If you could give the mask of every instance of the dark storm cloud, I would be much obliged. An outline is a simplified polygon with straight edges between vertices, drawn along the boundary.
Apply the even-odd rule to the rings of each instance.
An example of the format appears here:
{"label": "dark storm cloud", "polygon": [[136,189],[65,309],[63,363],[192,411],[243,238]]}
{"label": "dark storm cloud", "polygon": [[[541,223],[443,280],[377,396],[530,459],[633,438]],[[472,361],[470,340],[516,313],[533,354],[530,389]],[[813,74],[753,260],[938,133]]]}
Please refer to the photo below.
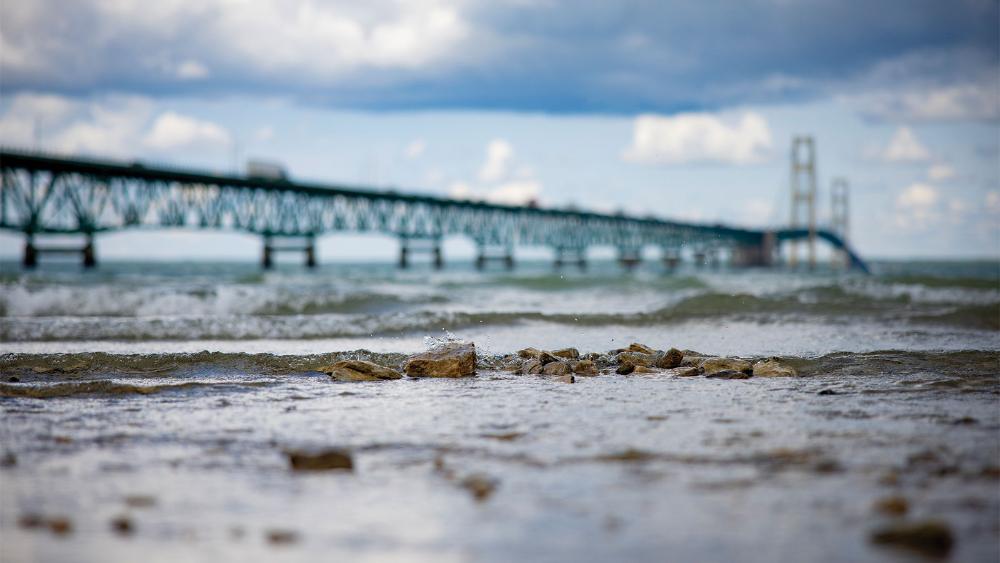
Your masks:
{"label": "dark storm cloud", "polygon": [[361,109],[496,109],[556,112],[665,112],[748,103],[781,102],[913,84],[925,88],[962,83],[981,84],[997,73],[997,1],[882,0],[642,2],[393,2],[318,2],[310,0],[241,2],[165,0],[161,2],[103,1],[9,0],[0,7],[0,55],[4,95],[29,90],[84,95],[114,91],[154,96],[239,94],[291,96],[310,103]]}

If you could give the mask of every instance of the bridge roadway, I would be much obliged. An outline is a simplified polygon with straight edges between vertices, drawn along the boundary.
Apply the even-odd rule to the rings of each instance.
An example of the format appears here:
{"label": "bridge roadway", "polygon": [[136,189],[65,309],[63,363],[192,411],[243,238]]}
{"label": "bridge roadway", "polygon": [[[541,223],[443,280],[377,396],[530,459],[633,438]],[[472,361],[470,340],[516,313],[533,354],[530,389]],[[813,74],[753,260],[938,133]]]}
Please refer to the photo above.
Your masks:
{"label": "bridge roadway", "polygon": [[[94,237],[97,233],[136,228],[192,228],[237,230],[263,236],[262,265],[271,267],[274,253],[291,250],[305,252],[307,266],[315,265],[315,237],[334,232],[376,232],[397,236],[400,241],[400,266],[407,267],[413,254],[428,253],[436,266],[442,267],[441,239],[456,235],[469,237],[478,247],[477,267],[496,260],[511,268],[515,246],[542,246],[554,249],[557,266],[572,263],[584,267],[587,247],[603,245],[617,248],[619,261],[628,268],[637,265],[645,246],[659,246],[664,263],[673,269],[684,252],[700,263],[726,253],[733,265],[768,266],[775,262],[777,248],[782,242],[810,238],[806,229],[760,230],[566,209],[503,205],[431,196],[278,179],[217,174],[132,163],[64,157],[0,149],[0,228],[25,234],[24,266],[36,266],[40,254],[50,252],[81,252],[85,266],[95,266]],[[814,234],[848,256],[850,265],[866,271],[865,263],[835,233],[820,228]],[[78,234],[86,238],[82,248],[42,246],[43,235]]]}

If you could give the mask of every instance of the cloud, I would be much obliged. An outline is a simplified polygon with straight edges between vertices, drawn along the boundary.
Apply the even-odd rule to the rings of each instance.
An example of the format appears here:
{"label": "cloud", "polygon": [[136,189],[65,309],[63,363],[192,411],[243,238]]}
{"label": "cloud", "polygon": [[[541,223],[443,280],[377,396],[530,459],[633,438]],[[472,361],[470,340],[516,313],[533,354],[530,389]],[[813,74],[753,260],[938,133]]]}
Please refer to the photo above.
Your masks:
{"label": "cloud", "polygon": [[404,157],[408,159],[414,159],[419,157],[425,152],[427,145],[426,140],[419,138],[412,141],[404,148],[403,153]]}
{"label": "cloud", "polygon": [[507,141],[503,139],[494,139],[487,145],[486,154],[486,158],[479,172],[479,179],[484,182],[495,182],[507,176],[514,153],[512,145]]}
{"label": "cloud", "polygon": [[231,144],[231,135],[218,124],[167,111],[156,118],[149,133],[145,135],[142,142],[145,146],[159,150],[168,150],[180,148],[209,147],[227,146]]}
{"label": "cloud", "polygon": [[690,113],[673,116],[643,115],[635,119],[632,144],[623,152],[623,159],[632,162],[651,164],[680,164],[696,162],[715,162],[729,164],[749,164],[763,161],[773,146],[771,131],[767,121],[757,113],[747,112],[738,118],[726,120],[714,114],[700,113]]}
{"label": "cloud", "polygon": [[536,179],[531,168],[523,165],[517,166],[514,149],[511,143],[504,139],[494,139],[488,143],[485,150],[484,161],[478,173],[479,182],[475,185],[462,180],[452,182],[448,189],[450,196],[454,198],[486,201],[492,203],[511,205],[522,205],[538,200],[542,190],[542,183]]}
{"label": "cloud", "polygon": [[941,181],[950,179],[955,176],[955,170],[950,165],[943,163],[937,163],[930,166],[927,173],[928,179],[932,181]]}
{"label": "cloud", "polygon": [[[152,96],[229,94],[290,97],[310,103],[357,109],[478,109],[551,112],[672,113],[875,92],[874,112],[942,118],[995,114],[995,97],[987,90],[966,88],[984,74],[995,74],[998,6],[993,1],[883,0],[876,15],[865,0],[767,1],[745,4],[626,0],[615,2],[565,0],[493,2],[482,0],[286,0],[165,0],[151,3],[138,0],[34,0],[0,2],[0,59],[6,92],[51,91],[87,96],[115,91]],[[752,14],[756,25],[744,24]]]}
{"label": "cloud", "polygon": [[927,227],[940,219],[942,210],[939,204],[941,197],[938,191],[934,186],[918,182],[910,185],[897,195],[895,202],[895,213],[894,222],[897,227],[906,230],[919,230]]}
{"label": "cloud", "polygon": [[906,127],[900,127],[896,131],[886,147],[881,152],[880,156],[883,161],[891,163],[904,163],[925,162],[931,158],[931,154],[927,147],[923,145],[910,128]]}

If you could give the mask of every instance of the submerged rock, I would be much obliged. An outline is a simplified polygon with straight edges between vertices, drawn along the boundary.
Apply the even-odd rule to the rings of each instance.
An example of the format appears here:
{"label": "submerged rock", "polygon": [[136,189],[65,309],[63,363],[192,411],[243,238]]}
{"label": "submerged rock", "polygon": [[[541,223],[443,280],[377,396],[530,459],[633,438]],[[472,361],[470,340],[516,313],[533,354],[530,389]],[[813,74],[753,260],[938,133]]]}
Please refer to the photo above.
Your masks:
{"label": "submerged rock", "polygon": [[572,370],[569,364],[565,362],[560,361],[558,362],[552,362],[545,365],[542,373],[546,375],[567,375],[572,373]]}
{"label": "submerged rock", "polygon": [[657,351],[649,347],[640,343],[633,343],[625,350],[631,352],[637,352],[645,354],[655,354]]}
{"label": "submerged rock", "polygon": [[903,516],[909,511],[909,503],[904,497],[897,495],[880,498],[874,503],[873,508],[876,512],[890,516]]}
{"label": "submerged rock", "polygon": [[732,380],[743,379],[749,379],[751,375],[742,371],[730,370],[723,370],[710,373],[706,373],[705,378],[711,378]]}
{"label": "submerged rock", "polygon": [[298,540],[298,535],[296,532],[289,530],[281,530],[273,529],[266,532],[267,541],[273,545],[285,545],[297,542]]}
{"label": "submerged rock", "polygon": [[134,526],[130,518],[125,515],[121,515],[112,519],[110,523],[112,530],[117,534],[125,536],[131,535],[134,531]]}
{"label": "submerged rock", "polygon": [[734,358],[710,358],[703,361],[700,366],[705,374],[708,375],[724,371],[732,370],[733,371],[750,373],[752,370],[752,365],[747,361]]}
{"label": "submerged rock", "polygon": [[621,375],[626,375],[632,373],[635,369],[636,366],[630,363],[625,362],[620,364],[616,370],[616,374],[617,373]]}
{"label": "submerged rock", "polygon": [[329,374],[332,378],[342,381],[370,381],[394,379],[399,379],[403,376],[395,370],[381,366],[372,362],[361,360],[342,360],[330,365],[317,370]]}
{"label": "submerged rock", "polygon": [[571,359],[575,360],[580,358],[580,354],[578,349],[570,347],[571,348],[567,348],[556,350],[551,352],[552,355],[560,358]]}
{"label": "submerged rock", "polygon": [[682,377],[688,377],[701,375],[701,369],[697,367],[678,367],[672,369],[666,370],[665,374],[673,376]]}
{"label": "submerged rock", "polygon": [[659,373],[659,370],[647,366],[639,365],[635,365],[631,373],[634,374],[644,374]]}
{"label": "submerged rock", "polygon": [[797,375],[796,370],[790,366],[781,362],[780,358],[774,357],[753,364],[753,375],[759,377],[792,377]]}
{"label": "submerged rock", "polygon": [[954,544],[954,538],[950,527],[945,523],[934,520],[927,520],[922,522],[894,524],[874,531],[871,535],[872,543],[903,548],[918,552],[928,556],[943,557],[949,553]]}
{"label": "submerged rock", "polygon": [[675,348],[671,348],[666,352],[662,352],[655,355],[654,360],[654,366],[663,369],[671,369],[680,366],[684,358],[683,353]]}
{"label": "submerged rock", "polygon": [[488,499],[495,491],[498,485],[498,481],[484,474],[473,474],[464,478],[459,484],[471,493],[477,502],[482,502]]}
{"label": "submerged rock", "polygon": [[569,384],[575,383],[575,379],[574,375],[570,374],[566,374],[568,375],[562,375],[558,377],[558,381],[565,383],[571,383]]}
{"label": "submerged rock", "polygon": [[291,468],[297,471],[347,470],[349,471],[353,470],[353,462],[349,451],[341,449],[330,449],[319,452],[291,451],[287,452]]}
{"label": "submerged rock", "polygon": [[404,370],[407,375],[414,377],[461,377],[475,375],[476,357],[475,347],[473,343],[464,343],[454,342],[445,344],[426,352],[409,356],[404,365]]}
{"label": "submerged rock", "polygon": [[589,376],[595,376],[599,374],[597,367],[593,361],[589,360],[581,360],[572,365],[573,371],[575,374]]}

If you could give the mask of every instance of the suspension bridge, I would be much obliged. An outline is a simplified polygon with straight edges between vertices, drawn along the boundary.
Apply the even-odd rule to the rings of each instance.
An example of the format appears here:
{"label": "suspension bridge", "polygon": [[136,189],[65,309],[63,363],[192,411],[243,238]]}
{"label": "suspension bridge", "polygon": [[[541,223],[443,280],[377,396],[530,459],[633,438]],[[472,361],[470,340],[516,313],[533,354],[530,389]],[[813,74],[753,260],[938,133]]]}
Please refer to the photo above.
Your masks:
{"label": "suspension bridge", "polygon": [[[1,150],[0,229],[24,234],[23,267],[35,267],[44,253],[80,253],[84,267],[96,266],[95,236],[125,229],[193,228],[240,231],[259,235],[262,240],[261,265],[270,268],[278,252],[302,252],[307,266],[316,266],[315,238],[341,232],[382,233],[399,238],[399,267],[409,267],[415,255],[427,255],[434,267],[443,268],[442,239],[461,235],[476,243],[478,268],[494,262],[513,269],[515,248],[523,246],[551,247],[556,265],[585,267],[588,247],[613,246],[623,267],[631,269],[640,263],[645,247],[659,247],[661,260],[668,269],[674,269],[683,258],[699,264],[716,263],[724,257],[733,266],[776,266],[781,244],[823,239],[844,256],[846,265],[867,271],[864,261],[849,247],[843,234],[811,224],[780,229],[757,229],[533,206],[516,206],[346,186],[293,181],[281,175],[226,175],[148,165],[143,163],[65,157],[15,150]],[[46,244],[51,235],[77,235],[83,239],[79,246]],[[815,265],[815,254],[810,251],[810,265]]]}

